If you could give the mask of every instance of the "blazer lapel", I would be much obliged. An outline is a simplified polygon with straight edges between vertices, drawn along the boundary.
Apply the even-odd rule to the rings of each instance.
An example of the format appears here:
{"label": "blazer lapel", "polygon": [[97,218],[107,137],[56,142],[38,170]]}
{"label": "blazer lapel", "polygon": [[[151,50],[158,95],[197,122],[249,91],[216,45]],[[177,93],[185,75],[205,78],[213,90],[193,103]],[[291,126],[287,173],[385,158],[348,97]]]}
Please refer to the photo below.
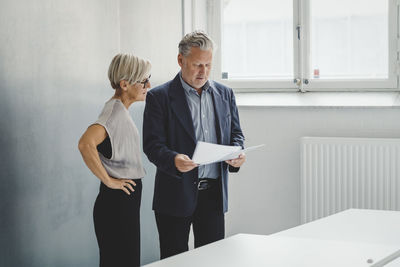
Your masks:
{"label": "blazer lapel", "polygon": [[177,117],[183,126],[186,131],[190,136],[196,145],[197,142],[194,129],[193,122],[190,110],[187,101],[185,93],[183,88],[178,74],[172,82],[169,92],[170,99],[171,103],[171,107]]}
{"label": "blazer lapel", "polygon": [[[222,117],[227,114],[223,107],[225,106],[223,102],[222,97],[218,91],[217,90],[215,86],[213,86],[211,92],[214,104],[214,110],[216,115],[215,117],[217,120],[216,126],[217,128],[217,136],[220,138],[219,143],[223,142],[222,141],[222,124],[224,123],[224,119],[226,119]],[[213,84],[209,85],[212,86],[212,85]]]}

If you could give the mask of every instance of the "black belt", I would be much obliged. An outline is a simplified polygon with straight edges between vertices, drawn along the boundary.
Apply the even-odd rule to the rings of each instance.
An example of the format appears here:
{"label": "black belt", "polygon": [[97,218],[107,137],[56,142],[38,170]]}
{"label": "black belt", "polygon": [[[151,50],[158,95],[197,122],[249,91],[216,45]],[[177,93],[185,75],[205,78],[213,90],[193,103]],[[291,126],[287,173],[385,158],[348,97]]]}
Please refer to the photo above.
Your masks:
{"label": "black belt", "polygon": [[216,185],[218,180],[218,178],[213,179],[209,178],[200,178],[198,182],[198,183],[197,187],[199,191],[206,190]]}

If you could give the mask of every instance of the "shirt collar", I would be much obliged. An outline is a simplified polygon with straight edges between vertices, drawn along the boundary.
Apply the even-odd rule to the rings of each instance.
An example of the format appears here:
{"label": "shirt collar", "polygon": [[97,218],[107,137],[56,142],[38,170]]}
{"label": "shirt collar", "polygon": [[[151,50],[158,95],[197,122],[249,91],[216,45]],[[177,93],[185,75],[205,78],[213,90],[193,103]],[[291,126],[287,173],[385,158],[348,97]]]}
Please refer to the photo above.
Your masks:
{"label": "shirt collar", "polygon": [[[197,91],[183,80],[182,75],[180,70],[179,75],[179,77],[181,81],[181,83],[183,87],[187,93],[194,92],[198,93],[197,92]],[[208,79],[207,81],[203,87],[202,88],[205,92],[211,91],[212,88],[210,83]],[[208,90],[209,89],[211,90]]]}

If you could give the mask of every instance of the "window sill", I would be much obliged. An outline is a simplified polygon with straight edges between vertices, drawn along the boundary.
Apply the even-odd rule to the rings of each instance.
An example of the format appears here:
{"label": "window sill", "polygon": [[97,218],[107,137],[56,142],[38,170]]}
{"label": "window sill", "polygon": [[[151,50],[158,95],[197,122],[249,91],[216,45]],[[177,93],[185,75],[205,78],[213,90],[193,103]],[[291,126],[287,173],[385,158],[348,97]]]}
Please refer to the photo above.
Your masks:
{"label": "window sill", "polygon": [[400,92],[309,92],[305,93],[295,92],[278,92],[272,92],[270,93],[235,93],[237,106],[242,107],[259,107],[282,108],[315,107],[332,108],[400,108]]}

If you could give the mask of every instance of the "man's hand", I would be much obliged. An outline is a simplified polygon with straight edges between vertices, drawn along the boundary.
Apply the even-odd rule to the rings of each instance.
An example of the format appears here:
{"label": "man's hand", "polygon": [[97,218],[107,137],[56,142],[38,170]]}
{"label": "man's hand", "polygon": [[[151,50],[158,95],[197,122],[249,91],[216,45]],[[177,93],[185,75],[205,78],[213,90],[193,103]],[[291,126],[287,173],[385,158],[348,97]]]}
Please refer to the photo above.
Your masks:
{"label": "man's hand", "polygon": [[105,184],[106,184],[106,186],[112,189],[118,189],[123,190],[126,194],[130,195],[131,192],[135,191],[132,186],[136,186],[136,184],[133,180],[127,179],[118,179],[111,177],[109,178]]}
{"label": "man's hand", "polygon": [[174,159],[176,168],[181,172],[187,172],[195,168],[196,167],[198,167],[198,165],[191,160],[187,155],[181,154],[177,154]]}
{"label": "man's hand", "polygon": [[241,166],[245,161],[246,158],[244,153],[240,154],[238,158],[230,160],[224,161],[228,164],[232,166],[237,168]]}

